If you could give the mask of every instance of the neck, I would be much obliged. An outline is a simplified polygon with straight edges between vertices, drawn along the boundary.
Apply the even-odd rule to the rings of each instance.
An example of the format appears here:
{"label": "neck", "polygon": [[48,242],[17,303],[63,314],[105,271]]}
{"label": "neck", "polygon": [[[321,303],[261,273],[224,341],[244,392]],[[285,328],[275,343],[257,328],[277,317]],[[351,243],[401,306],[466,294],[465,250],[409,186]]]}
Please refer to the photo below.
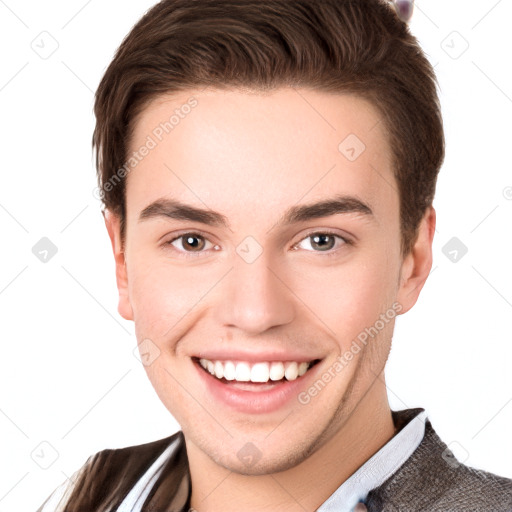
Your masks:
{"label": "neck", "polygon": [[281,472],[258,476],[250,476],[234,473],[218,465],[196,447],[187,445],[192,484],[191,508],[197,512],[233,512],[243,510],[249,512],[258,512],[279,510],[285,512],[304,512],[304,510],[315,510],[346,480],[394,436],[395,430],[388,402],[383,374],[374,383],[364,398],[359,402],[343,425],[326,439],[324,443],[306,459],[296,466]]}

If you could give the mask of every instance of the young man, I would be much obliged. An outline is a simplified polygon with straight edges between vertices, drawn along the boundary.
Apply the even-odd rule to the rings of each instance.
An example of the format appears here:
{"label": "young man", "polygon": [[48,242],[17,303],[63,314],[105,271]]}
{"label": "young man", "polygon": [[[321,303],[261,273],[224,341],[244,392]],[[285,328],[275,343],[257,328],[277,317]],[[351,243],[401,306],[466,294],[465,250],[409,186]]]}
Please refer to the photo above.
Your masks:
{"label": "young man", "polygon": [[97,123],[94,139],[105,220],[115,256],[120,315],[134,322],[142,360],[156,392],[183,429],[173,436],[150,444],[97,453],[41,507],[42,511],[352,511],[512,511],[512,481],[459,464],[435,432],[422,409],[390,411],[383,372],[390,349],[395,318],[413,307],[431,269],[435,214],[432,204],[437,176],[444,157],[443,127],[432,67],[392,5],[382,0],[164,0],[148,12],[125,39],[98,88],[95,109]]}

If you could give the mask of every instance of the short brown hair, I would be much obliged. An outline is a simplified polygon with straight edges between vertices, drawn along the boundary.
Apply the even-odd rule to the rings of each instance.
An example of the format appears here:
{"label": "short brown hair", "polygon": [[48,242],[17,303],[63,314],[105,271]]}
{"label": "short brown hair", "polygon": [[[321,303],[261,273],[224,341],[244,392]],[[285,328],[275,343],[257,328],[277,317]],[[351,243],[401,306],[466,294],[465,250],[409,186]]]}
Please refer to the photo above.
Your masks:
{"label": "short brown hair", "polygon": [[[125,173],[116,174],[126,161],[128,148],[135,121],[146,105],[157,96],[199,87],[234,88],[268,91],[281,87],[304,87],[327,92],[353,93],[371,102],[380,112],[388,135],[400,200],[400,213],[402,237],[402,254],[408,254],[414,243],[421,218],[433,201],[438,173],[444,158],[444,132],[434,70],[405,22],[400,20],[391,4],[384,0],[162,0],[145,14],[123,41],[97,89],[94,110],[97,121],[93,136],[100,194],[105,207],[120,216],[123,240],[125,229]],[[115,186],[105,187],[113,178],[117,179]]]}

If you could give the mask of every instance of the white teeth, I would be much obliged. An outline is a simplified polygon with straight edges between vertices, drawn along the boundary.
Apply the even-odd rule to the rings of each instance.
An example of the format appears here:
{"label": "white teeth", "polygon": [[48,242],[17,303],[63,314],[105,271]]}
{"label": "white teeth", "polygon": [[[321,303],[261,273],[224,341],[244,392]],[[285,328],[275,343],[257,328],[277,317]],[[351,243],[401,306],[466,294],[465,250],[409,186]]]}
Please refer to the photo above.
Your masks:
{"label": "white teeth", "polygon": [[251,371],[251,382],[260,382],[264,383],[269,381],[269,364],[264,362],[262,363],[257,363],[252,366]]}
{"label": "white teeth", "polygon": [[220,361],[216,361],[214,364],[215,376],[219,379],[223,378],[224,374],[224,369],[223,365]]}
{"label": "white teeth", "polygon": [[249,364],[244,362],[239,362],[236,366],[236,370],[235,379],[240,382],[247,382],[251,380],[251,370]]}
{"label": "white teeth", "polygon": [[283,379],[285,375],[284,366],[285,365],[281,362],[272,362],[270,365],[270,379],[273,381],[277,381]]}
{"label": "white teeth", "polygon": [[290,381],[296,380],[298,376],[298,364],[295,362],[289,362],[285,363],[285,378]]}
{"label": "white teeth", "polygon": [[224,378],[229,381],[264,383],[271,381],[281,381],[283,378],[289,381],[293,381],[305,374],[310,366],[310,362],[260,362],[251,364],[247,362],[219,361],[211,361],[203,358],[199,360],[200,365],[212,375],[219,379]]}
{"label": "white teeth", "polygon": [[236,375],[236,369],[235,364],[231,361],[226,361],[224,364],[224,378],[229,381],[231,381],[235,379]]}

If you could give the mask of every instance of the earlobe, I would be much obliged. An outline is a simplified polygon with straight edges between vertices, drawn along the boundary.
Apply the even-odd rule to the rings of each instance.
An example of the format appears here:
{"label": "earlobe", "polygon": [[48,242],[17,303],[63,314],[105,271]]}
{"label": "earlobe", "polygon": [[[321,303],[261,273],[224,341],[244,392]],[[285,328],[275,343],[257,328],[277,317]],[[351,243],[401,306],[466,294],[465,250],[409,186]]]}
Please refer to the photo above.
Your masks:
{"label": "earlobe", "polygon": [[435,230],[436,220],[436,213],[434,207],[429,207],[425,213],[418,229],[418,235],[415,243],[411,251],[404,259],[401,270],[400,283],[397,299],[403,308],[401,314],[405,313],[413,307],[416,302],[430,272],[432,265],[433,258],[432,253],[432,244]]}
{"label": "earlobe", "polygon": [[133,320],[133,311],[131,306],[129,297],[128,278],[126,264],[125,255],[121,240],[120,217],[107,209],[103,213],[105,223],[111,243],[115,261],[116,275],[116,280],[119,296],[118,311],[123,318],[127,320]]}

